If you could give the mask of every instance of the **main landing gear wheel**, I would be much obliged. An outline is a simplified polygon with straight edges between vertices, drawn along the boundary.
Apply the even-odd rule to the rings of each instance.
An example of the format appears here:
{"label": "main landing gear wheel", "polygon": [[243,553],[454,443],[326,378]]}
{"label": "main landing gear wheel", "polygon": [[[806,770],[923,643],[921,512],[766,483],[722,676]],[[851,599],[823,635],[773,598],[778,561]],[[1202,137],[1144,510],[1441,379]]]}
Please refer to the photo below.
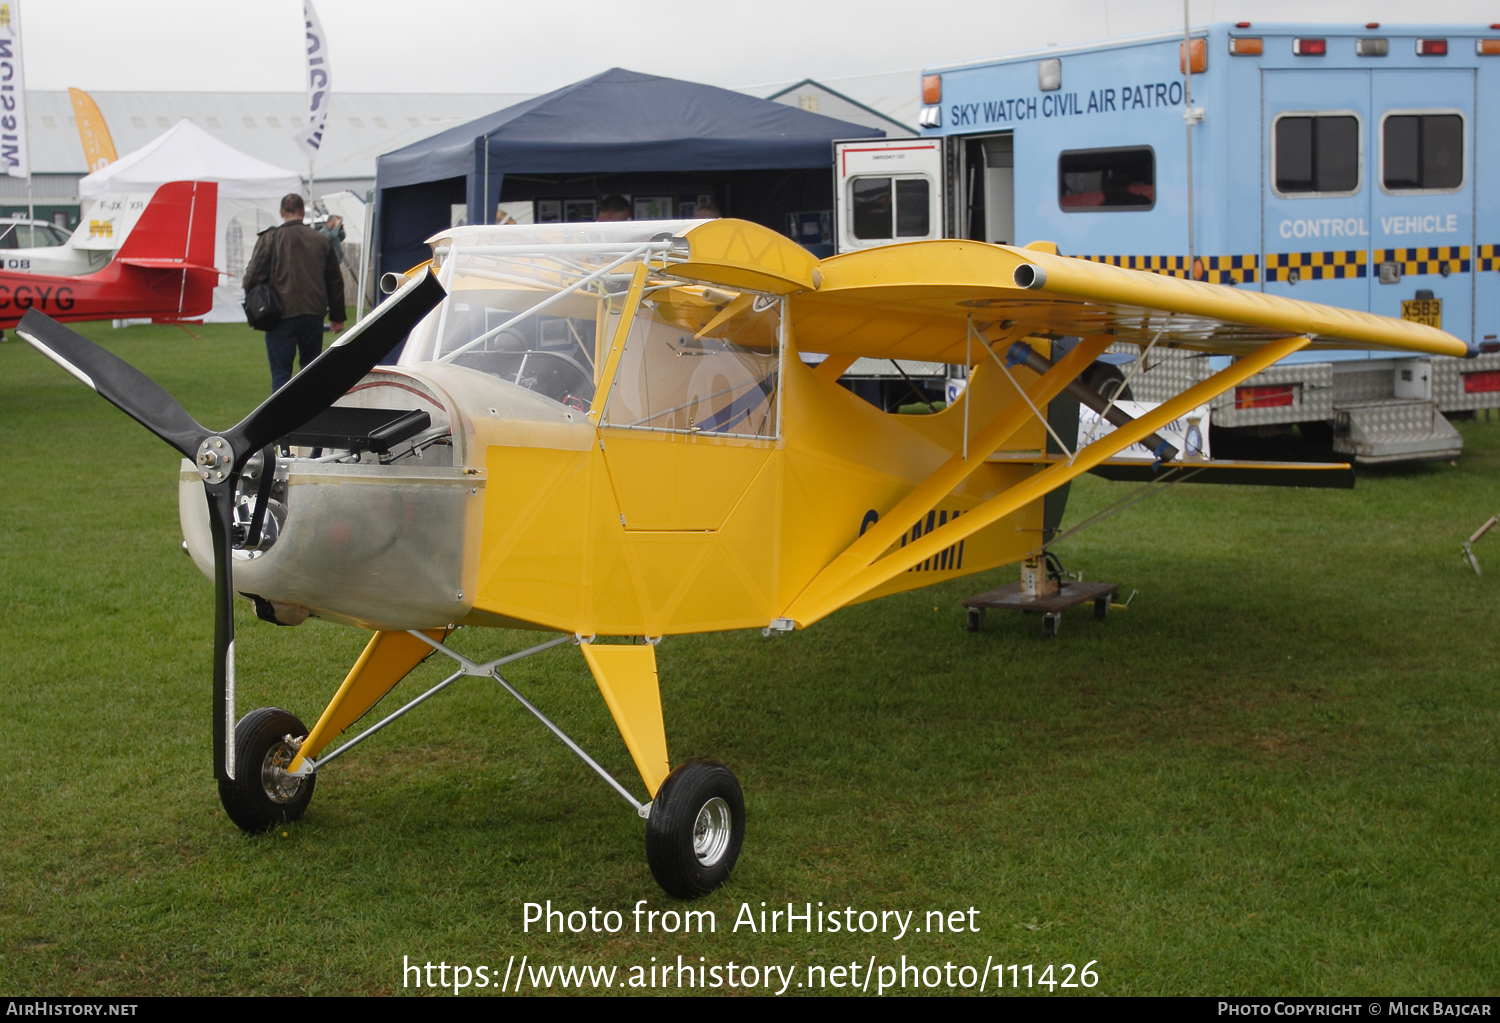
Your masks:
{"label": "main landing gear wheel", "polygon": [[235,727],[235,780],[218,782],[221,802],[233,822],[246,832],[263,832],[278,824],[300,819],[310,801],[316,780],[315,775],[298,778],[285,773],[295,755],[295,749],[286,739],[307,736],[308,730],[297,717],[279,708],[260,708],[244,716]]}
{"label": "main landing gear wheel", "polygon": [[744,838],[745,820],[743,796],[735,775],[723,764],[709,759],[692,759],[679,766],[661,783],[651,807],[646,839],[648,863],[657,882],[669,895],[690,900],[711,892],[726,880],[736,861]]}

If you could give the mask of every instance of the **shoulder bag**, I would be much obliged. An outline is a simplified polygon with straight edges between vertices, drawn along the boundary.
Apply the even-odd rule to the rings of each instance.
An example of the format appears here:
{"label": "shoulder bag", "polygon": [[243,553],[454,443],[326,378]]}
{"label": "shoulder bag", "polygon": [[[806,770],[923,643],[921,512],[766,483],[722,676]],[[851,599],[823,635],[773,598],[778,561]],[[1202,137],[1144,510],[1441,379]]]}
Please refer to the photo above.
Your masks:
{"label": "shoulder bag", "polygon": [[278,227],[271,230],[273,235],[270,242],[270,265],[267,280],[250,288],[247,292],[243,307],[248,324],[253,328],[260,331],[270,331],[280,323],[282,318],[280,302],[274,288],[274,277],[276,257],[276,247]]}

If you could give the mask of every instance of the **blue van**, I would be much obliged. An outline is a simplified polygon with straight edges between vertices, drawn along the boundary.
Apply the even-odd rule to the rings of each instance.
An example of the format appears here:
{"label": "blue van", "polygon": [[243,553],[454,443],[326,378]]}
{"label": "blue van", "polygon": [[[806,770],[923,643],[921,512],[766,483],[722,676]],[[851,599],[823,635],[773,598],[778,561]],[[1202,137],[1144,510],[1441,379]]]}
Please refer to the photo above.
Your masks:
{"label": "blue van", "polygon": [[[1494,180],[1500,149],[1500,27],[1284,25],[1237,23],[935,66],[923,71],[922,137],[836,144],[835,232],[840,250],[926,238],[960,237],[1005,243],[1053,240],[1063,254],[1435,324],[1470,343],[1477,359],[1382,359],[1378,353],[1302,353],[1216,400],[1212,422],[1222,428],[1300,424],[1307,433],[1332,433],[1334,448],[1364,462],[1456,457],[1463,443],[1444,416],[1500,406],[1500,204]],[[1213,358],[1155,352],[1130,378],[1135,398],[1161,400],[1213,372]],[[1121,362],[1140,354],[1121,345]]]}

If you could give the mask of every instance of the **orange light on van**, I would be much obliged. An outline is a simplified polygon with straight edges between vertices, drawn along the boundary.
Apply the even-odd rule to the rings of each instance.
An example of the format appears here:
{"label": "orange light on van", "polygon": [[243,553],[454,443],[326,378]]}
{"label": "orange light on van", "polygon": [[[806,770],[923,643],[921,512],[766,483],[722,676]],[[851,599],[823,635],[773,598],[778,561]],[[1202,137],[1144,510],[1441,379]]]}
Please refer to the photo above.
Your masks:
{"label": "orange light on van", "polygon": [[942,94],[942,75],[927,75],[922,77],[922,99],[924,104],[937,104],[941,102]]}
{"label": "orange light on van", "polygon": [[1229,51],[1231,55],[1254,55],[1258,56],[1263,54],[1263,39],[1258,37],[1229,37]]}
{"label": "orange light on van", "polygon": [[1326,55],[1327,51],[1326,39],[1320,38],[1293,38],[1293,54],[1300,56],[1321,56]]}
{"label": "orange light on van", "polygon": [[1477,55],[1486,56],[1495,56],[1500,55],[1500,39],[1481,39],[1476,41],[1476,51]]}
{"label": "orange light on van", "polygon": [[1189,44],[1179,43],[1179,73],[1187,73],[1187,65],[1190,57],[1192,73],[1198,74],[1205,73],[1207,69],[1207,38],[1196,38],[1191,40]]}
{"label": "orange light on van", "polygon": [[1448,52],[1448,41],[1444,39],[1417,39],[1416,44],[1416,54],[1422,56],[1446,56]]}

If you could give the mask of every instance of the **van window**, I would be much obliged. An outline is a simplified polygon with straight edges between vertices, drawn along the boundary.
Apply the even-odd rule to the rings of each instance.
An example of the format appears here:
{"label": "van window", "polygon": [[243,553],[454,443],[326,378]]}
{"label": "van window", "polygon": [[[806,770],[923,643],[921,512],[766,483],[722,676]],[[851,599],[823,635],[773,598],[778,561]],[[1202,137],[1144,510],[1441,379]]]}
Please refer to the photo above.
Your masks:
{"label": "van window", "polygon": [[1274,123],[1274,190],[1283,195],[1310,194],[1348,194],[1357,192],[1360,186],[1360,147],[1358,118],[1348,114],[1281,115]]}
{"label": "van window", "polygon": [[849,183],[854,237],[863,240],[874,240],[898,238],[924,238],[930,233],[930,184],[926,178],[857,177]]}
{"label": "van window", "polygon": [[1463,120],[1460,114],[1392,114],[1384,118],[1382,140],[1382,184],[1388,190],[1412,191],[1419,190],[1452,190],[1462,186],[1464,175],[1464,151]]}
{"label": "van window", "polygon": [[1142,211],[1152,209],[1155,200],[1154,151],[1149,147],[1125,147],[1107,149],[1068,151],[1060,153],[1058,167],[1059,206],[1066,212],[1123,211]]}

